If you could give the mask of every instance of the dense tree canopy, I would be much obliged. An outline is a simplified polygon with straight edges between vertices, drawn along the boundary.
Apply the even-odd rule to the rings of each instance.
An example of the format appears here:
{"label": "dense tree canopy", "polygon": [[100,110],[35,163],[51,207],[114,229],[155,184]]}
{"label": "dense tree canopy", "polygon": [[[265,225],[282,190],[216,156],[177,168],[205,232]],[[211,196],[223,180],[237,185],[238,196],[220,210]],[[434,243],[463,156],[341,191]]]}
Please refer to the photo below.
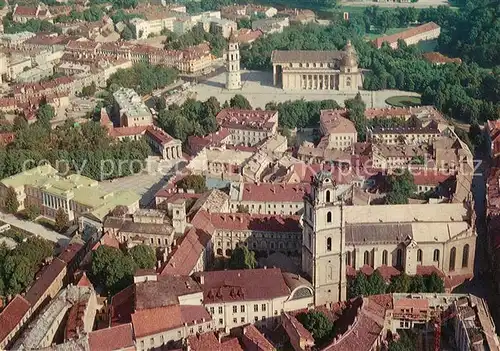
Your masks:
{"label": "dense tree canopy", "polygon": [[135,262],[138,268],[143,269],[150,269],[155,268],[156,260],[156,256],[155,251],[153,247],[142,244],[132,247],[129,251],[129,253]]}
{"label": "dense tree canopy", "polygon": [[131,284],[133,281],[133,275],[136,269],[136,265],[132,257],[124,253],[119,249],[103,245],[92,253],[91,273],[98,283],[103,285],[109,293],[114,294]]}
{"label": "dense tree canopy", "polygon": [[120,69],[115,73],[111,75],[107,82],[109,90],[114,91],[120,87],[131,88],[135,90],[138,94],[143,95],[149,94],[156,89],[162,88],[174,82],[177,78],[177,71],[171,68],[158,65],[152,65],[145,63],[135,63],[132,68],[124,69]]}
{"label": "dense tree canopy", "polygon": [[217,33],[206,32],[204,29],[199,26],[194,26],[191,30],[184,34],[177,36],[172,33],[168,38],[165,45],[165,49],[174,50],[179,50],[206,42],[210,44],[212,54],[218,57],[221,57],[227,45],[227,41],[221,34]]}
{"label": "dense tree canopy", "polygon": [[185,191],[192,190],[196,193],[202,193],[206,191],[207,191],[205,176],[192,174],[185,177],[180,180],[176,183],[177,188],[181,188]]}
{"label": "dense tree canopy", "polygon": [[61,207],[56,211],[55,218],[55,228],[58,232],[62,233],[63,232],[68,228],[69,224],[69,220],[68,215],[65,210]]}
{"label": "dense tree canopy", "polygon": [[193,135],[204,135],[217,131],[216,115],[220,112],[221,108],[220,104],[216,98],[212,97],[203,102],[192,99],[187,99],[182,106],[171,105],[168,110],[161,110],[158,117],[158,126],[174,137],[186,142],[188,136]]}
{"label": "dense tree canopy", "polygon": [[408,169],[401,170],[397,169],[395,172],[387,177],[388,189],[386,196],[386,204],[407,204],[410,197],[414,194],[417,189],[414,180],[413,176]]}
{"label": "dense tree canopy", "polygon": [[245,109],[249,110],[253,108],[247,98],[240,94],[236,94],[235,96],[230,99],[229,104],[231,108],[240,109]]}
{"label": "dense tree canopy", "polygon": [[3,20],[4,31],[6,34],[10,34],[22,32],[27,31],[35,33],[44,32],[53,32],[60,33],[62,30],[50,22],[46,20],[31,19],[24,23],[16,22],[12,21],[12,15],[10,12]]}
{"label": "dense tree canopy", "polygon": [[364,102],[359,92],[358,92],[355,98],[345,100],[344,104],[348,112],[348,117],[355,125],[356,130],[358,134],[358,142],[362,142],[366,140],[366,133],[367,121],[365,115],[366,104]]}
{"label": "dense tree canopy", "polygon": [[288,101],[277,104],[273,102],[266,104],[265,109],[268,110],[277,110],[279,113],[279,123],[282,127],[293,129],[293,128],[314,127],[318,126],[320,118],[320,111],[324,109],[335,109],[340,107],[334,100],[308,101],[301,99],[302,100]]}
{"label": "dense tree canopy", "polygon": [[25,241],[19,242],[17,246],[12,250],[7,249],[5,245],[0,246],[0,296],[4,296],[8,294],[13,295],[22,292],[33,281],[35,274],[38,270],[42,262],[48,257],[52,256],[53,250],[52,244],[45,240],[37,237],[30,237]]}
{"label": "dense tree canopy", "polygon": [[250,250],[244,245],[240,245],[232,251],[231,256],[229,263],[229,267],[232,269],[253,269],[256,267],[257,263],[255,256],[255,252]]}
{"label": "dense tree canopy", "polygon": [[312,335],[317,346],[323,345],[328,342],[333,333],[333,323],[326,317],[324,313],[315,310],[311,310],[306,313],[301,313],[297,315],[297,319]]}
{"label": "dense tree canopy", "polygon": [[133,140],[115,141],[109,138],[105,129],[97,122],[92,121],[79,125],[68,119],[64,124],[52,129],[48,128],[45,124],[37,122],[33,124],[20,126],[16,133],[16,140],[5,148],[0,148],[0,179],[4,178],[40,164],[46,159],[61,172],[77,171],[83,175],[98,180],[112,178],[129,175],[142,169],[142,162],[150,153],[150,148],[144,140]]}
{"label": "dense tree canopy", "polygon": [[4,200],[4,208],[7,212],[12,214],[16,213],[20,205],[18,200],[17,198],[17,194],[14,188],[10,186],[7,190],[5,199]]}

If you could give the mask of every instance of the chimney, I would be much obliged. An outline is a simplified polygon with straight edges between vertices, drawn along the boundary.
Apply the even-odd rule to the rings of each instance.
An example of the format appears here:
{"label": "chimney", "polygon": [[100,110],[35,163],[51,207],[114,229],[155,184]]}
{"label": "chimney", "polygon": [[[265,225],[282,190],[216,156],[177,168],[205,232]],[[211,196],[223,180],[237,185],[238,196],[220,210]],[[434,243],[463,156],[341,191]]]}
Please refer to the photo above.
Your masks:
{"label": "chimney", "polygon": [[199,277],[200,283],[202,285],[204,285],[204,275],[200,275],[200,279]]}

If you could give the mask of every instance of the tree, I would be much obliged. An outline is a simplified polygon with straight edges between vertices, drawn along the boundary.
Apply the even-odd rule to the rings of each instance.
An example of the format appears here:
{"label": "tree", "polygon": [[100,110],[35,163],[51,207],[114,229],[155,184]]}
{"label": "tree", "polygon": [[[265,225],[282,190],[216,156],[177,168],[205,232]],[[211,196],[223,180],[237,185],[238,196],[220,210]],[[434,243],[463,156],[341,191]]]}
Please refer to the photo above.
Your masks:
{"label": "tree", "polygon": [[410,196],[414,194],[417,189],[416,185],[415,185],[413,176],[407,168],[403,171],[397,169],[394,173],[387,178],[388,187],[389,191],[386,195],[386,204],[407,204]]}
{"label": "tree", "polygon": [[407,292],[414,293],[422,293],[427,292],[427,288],[424,279],[424,277],[420,275],[416,275],[411,277],[410,285],[409,287],[409,291]]}
{"label": "tree", "polygon": [[366,141],[366,131],[367,123],[365,115],[366,104],[364,102],[359,92],[358,92],[355,97],[356,98],[345,100],[344,104],[347,110],[349,119],[355,124],[356,130],[358,134],[358,141]]}
{"label": "tree", "polygon": [[349,282],[348,292],[349,298],[354,298],[358,296],[363,296],[368,294],[370,288],[370,284],[365,274],[361,272],[358,272],[355,277],[354,279],[350,279]]}
{"label": "tree", "polygon": [[443,279],[434,272],[432,274],[425,277],[424,279],[426,288],[426,292],[431,293],[443,293],[445,289],[444,288],[444,283]]}
{"label": "tree", "polygon": [[56,211],[55,218],[55,230],[61,233],[65,231],[68,228],[69,224],[69,219],[68,215],[65,210],[61,207]]}
{"label": "tree", "polygon": [[231,98],[229,103],[231,108],[238,109],[244,109],[251,110],[252,108],[251,104],[249,102],[244,96],[240,94],[236,94],[233,98]]}
{"label": "tree", "polygon": [[411,282],[411,278],[405,273],[404,272],[397,276],[394,276],[391,280],[388,288],[388,292],[393,293],[405,293],[409,291]]}
{"label": "tree", "polygon": [[80,95],[84,97],[88,97],[92,96],[97,92],[97,88],[94,82],[93,82],[88,86],[86,86],[82,88],[82,91]]}
{"label": "tree", "polygon": [[36,204],[32,204],[26,207],[26,215],[29,220],[33,221],[38,217],[40,216],[40,208]]}
{"label": "tree", "polygon": [[40,105],[38,110],[36,114],[37,118],[37,122],[38,121],[44,125],[49,126],[50,126],[50,121],[54,118],[55,114],[55,112],[54,108],[50,105],[46,103],[44,103]]}
{"label": "tree", "polygon": [[125,25],[120,35],[121,39],[122,39],[126,41],[132,40],[134,37],[134,35],[132,31],[128,25]]}
{"label": "tree", "polygon": [[133,247],[129,250],[129,254],[133,259],[137,267],[141,269],[150,269],[155,268],[156,260],[156,255],[154,249],[150,246],[145,245],[141,244]]}
{"label": "tree", "polygon": [[5,208],[7,212],[12,214],[17,213],[18,209],[20,205],[18,200],[17,198],[17,194],[14,188],[10,186],[7,190],[5,200]]}
{"label": "tree", "polygon": [[372,273],[368,279],[368,290],[366,294],[363,295],[374,295],[383,294],[386,292],[387,286],[383,278],[378,270],[377,270]]}
{"label": "tree", "polygon": [[119,249],[102,245],[92,253],[91,273],[99,283],[103,285],[110,294],[116,293],[129,285],[133,282],[133,277],[136,267],[132,257],[130,255],[126,255]]}
{"label": "tree", "polygon": [[256,267],[257,263],[254,252],[249,250],[245,245],[240,245],[232,251],[229,266],[232,269],[253,269]]}
{"label": "tree", "polygon": [[329,337],[333,334],[333,324],[321,311],[312,310],[305,313],[301,313],[297,315],[297,319],[312,335],[317,345],[321,345],[328,341]]}
{"label": "tree", "polygon": [[205,177],[201,175],[196,175],[192,174],[194,175],[189,175],[183,178],[176,183],[176,187],[184,189],[184,191],[192,190],[196,193],[202,193],[207,191]]}

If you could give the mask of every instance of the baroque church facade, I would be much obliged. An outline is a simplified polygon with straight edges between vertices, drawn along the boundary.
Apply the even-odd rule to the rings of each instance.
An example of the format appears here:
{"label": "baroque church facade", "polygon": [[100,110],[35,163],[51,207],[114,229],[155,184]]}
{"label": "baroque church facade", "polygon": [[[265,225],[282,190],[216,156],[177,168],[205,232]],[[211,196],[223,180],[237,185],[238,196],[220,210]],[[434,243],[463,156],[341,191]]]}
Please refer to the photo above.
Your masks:
{"label": "baroque church facade", "polygon": [[330,173],[324,171],[317,174],[312,181],[311,192],[304,197],[303,237],[302,246],[302,271],[310,277],[315,293],[315,306],[332,302],[345,301],[347,297],[347,271],[358,270],[365,265],[375,269],[385,266],[392,266],[409,275],[420,274],[435,267],[448,276],[465,275],[472,275],[476,238],[474,223],[473,203],[469,200],[462,203],[451,203],[429,204],[345,206],[342,198],[337,195],[335,182]]}
{"label": "baroque church facade", "polygon": [[356,91],[362,88],[363,80],[362,73],[358,66],[358,59],[356,51],[354,47],[348,39],[346,46],[343,51],[322,51],[290,50],[286,51],[278,50],[273,51],[271,58],[273,69],[273,84],[286,90],[326,90],[349,91]]}

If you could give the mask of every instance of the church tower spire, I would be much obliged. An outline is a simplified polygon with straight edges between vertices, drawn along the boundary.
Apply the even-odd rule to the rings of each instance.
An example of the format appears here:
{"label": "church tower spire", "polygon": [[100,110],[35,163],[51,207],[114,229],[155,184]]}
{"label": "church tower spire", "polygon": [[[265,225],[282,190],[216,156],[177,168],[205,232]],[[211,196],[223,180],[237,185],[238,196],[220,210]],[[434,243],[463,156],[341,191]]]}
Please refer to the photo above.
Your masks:
{"label": "church tower spire", "polygon": [[226,89],[231,90],[241,89],[241,82],[240,61],[239,44],[232,29],[231,29],[231,34],[229,38],[229,45],[227,55],[227,70]]}

